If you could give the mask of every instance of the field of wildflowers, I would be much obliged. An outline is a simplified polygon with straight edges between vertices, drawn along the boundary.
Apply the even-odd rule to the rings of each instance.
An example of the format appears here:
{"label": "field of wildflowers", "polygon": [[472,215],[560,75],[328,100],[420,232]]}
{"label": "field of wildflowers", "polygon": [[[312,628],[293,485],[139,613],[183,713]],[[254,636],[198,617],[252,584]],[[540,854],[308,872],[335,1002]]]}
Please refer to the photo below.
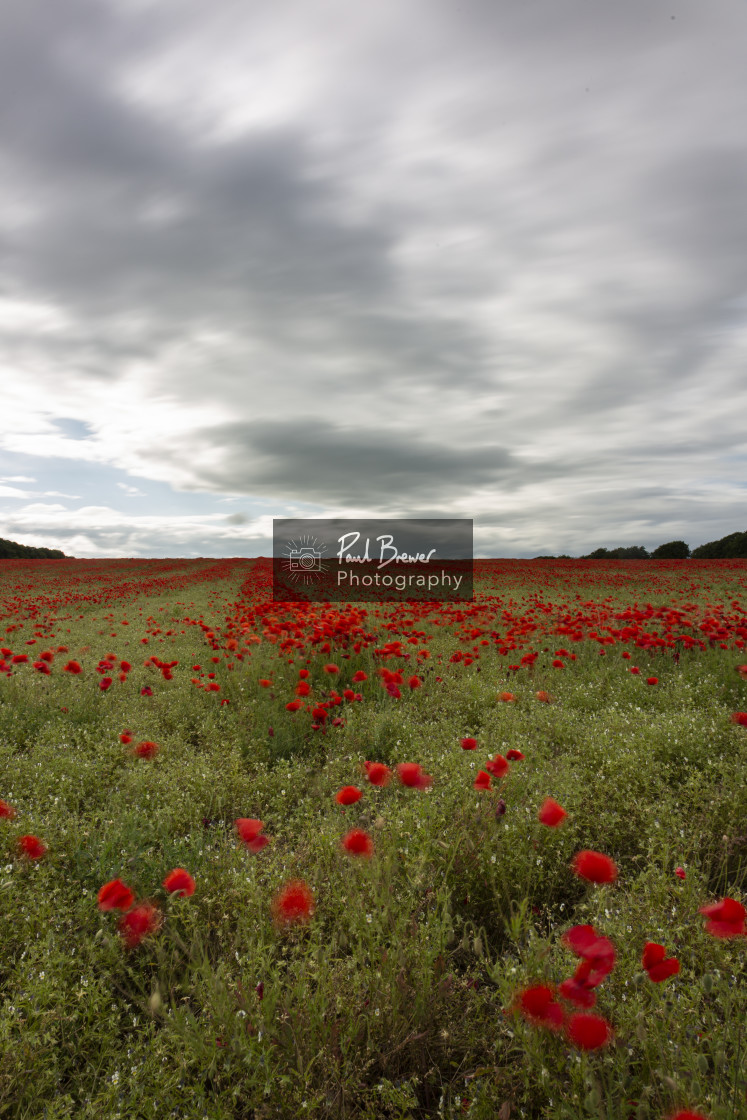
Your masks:
{"label": "field of wildflowers", "polygon": [[476,600],[471,603],[275,604],[268,561],[10,561],[0,567],[0,1117],[17,1118],[409,1118],[738,1120],[747,1116],[747,630],[745,561],[486,561],[476,564]]}

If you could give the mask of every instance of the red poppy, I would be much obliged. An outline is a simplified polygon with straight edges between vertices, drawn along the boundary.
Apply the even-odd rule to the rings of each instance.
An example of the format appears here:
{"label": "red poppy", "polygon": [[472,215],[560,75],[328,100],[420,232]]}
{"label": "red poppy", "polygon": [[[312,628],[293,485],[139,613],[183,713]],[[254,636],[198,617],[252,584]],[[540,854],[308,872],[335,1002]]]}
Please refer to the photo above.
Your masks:
{"label": "red poppy", "polygon": [[120,741],[126,745],[132,742],[133,737],[131,732],[125,730],[120,736]]}
{"label": "red poppy", "polygon": [[700,1113],[685,1109],[669,1116],[667,1120],[709,1120],[709,1118]]}
{"label": "red poppy", "polygon": [[81,673],[82,669],[80,665],[77,661],[71,660],[63,667],[63,671],[76,675]]}
{"label": "red poppy", "polygon": [[20,854],[32,860],[36,860],[41,858],[46,854],[47,850],[46,846],[34,835],[24,835],[18,839],[17,844]]}
{"label": "red poppy", "polygon": [[640,669],[636,666],[632,666],[629,670],[631,674],[638,675],[640,674]]}
{"label": "red poppy", "polygon": [[4,819],[13,820],[17,815],[17,811],[9,804],[0,798],[0,819]]}
{"label": "red poppy", "polygon": [[564,664],[561,659],[554,659],[552,662],[552,667],[558,669],[564,669]]}
{"label": "red poppy", "polygon": [[153,689],[149,686],[144,686],[141,690],[141,696],[153,696]]}
{"label": "red poppy", "polygon": [[98,908],[103,911],[109,911],[115,909],[126,911],[133,905],[135,896],[130,888],[120,879],[115,879],[103,885],[98,892]]}
{"label": "red poppy", "polygon": [[353,675],[352,679],[353,683],[359,683],[367,680],[368,678],[366,673],[361,670],[359,670]]}
{"label": "red poppy", "polygon": [[365,762],[364,765],[368,780],[371,784],[381,787],[388,785],[392,775],[392,771],[385,764],[377,762]]}
{"label": "red poppy", "polygon": [[318,705],[317,707],[313,708],[311,713],[312,719],[318,723],[324,723],[328,717],[328,713],[326,709]]}
{"label": "red poppy", "polygon": [[131,664],[125,660],[120,661],[120,670],[126,674],[130,672],[132,668]]}
{"label": "red poppy", "polygon": [[176,868],[169,873],[165,878],[163,882],[165,889],[172,893],[176,893],[178,897],[191,897],[195,891],[195,881],[187,871],[181,868]]}
{"label": "red poppy", "polygon": [[469,737],[467,738],[461,738],[461,745],[462,749],[467,750],[475,750],[477,747],[477,739]]}
{"label": "red poppy", "polygon": [[559,827],[567,816],[567,811],[551,797],[547,797],[543,803],[539,811],[538,816],[539,821],[545,825],[552,828]]}
{"label": "red poppy", "polygon": [[734,712],[731,716],[731,721],[743,727],[747,727],[747,712]]}
{"label": "red poppy", "polygon": [[537,699],[542,702],[548,703],[552,703],[552,698],[548,692],[541,690],[535,693]]}
{"label": "red poppy", "polygon": [[420,764],[412,763],[399,763],[396,768],[399,778],[403,785],[413,788],[425,789],[432,785],[432,778],[423,772]]}
{"label": "red poppy", "polygon": [[370,858],[374,851],[374,845],[372,840],[367,833],[359,829],[353,829],[343,838],[342,843],[343,848],[350,854],[366,858]]}
{"label": "red poppy", "polygon": [[572,863],[572,868],[578,876],[594,883],[612,883],[617,877],[618,871],[615,863],[611,858],[599,852],[588,850],[583,850],[577,854]]}
{"label": "red poppy", "polygon": [[658,678],[652,676],[646,679],[646,683],[650,685],[654,685],[658,684]]}
{"label": "red poppy", "polygon": [[108,690],[111,686],[113,682],[112,678],[109,677],[105,677],[100,680],[99,686],[100,690],[104,691]]}
{"label": "red poppy", "polygon": [[235,826],[237,830],[239,837],[249,850],[254,853],[258,853],[270,842],[269,837],[260,834],[264,826],[263,822],[257,819],[245,818],[240,818],[235,821]]}
{"label": "red poppy", "polygon": [[313,915],[315,908],[314,898],[311,890],[303,880],[291,880],[275,896],[271,905],[273,917],[278,927],[307,923]]}
{"label": "red poppy", "polygon": [[725,939],[745,934],[745,919],[747,912],[744,906],[736,900],[728,897],[717,903],[707,905],[699,908],[699,912],[705,915],[708,919],[705,930],[715,937]]}
{"label": "red poppy", "polygon": [[586,1009],[593,1007],[596,1001],[596,996],[592,988],[584,978],[575,976],[565,980],[559,985],[558,993],[561,997],[576,1006]]}
{"label": "red poppy", "polygon": [[119,929],[127,947],[131,949],[136,947],[148,936],[154,933],[160,928],[162,917],[160,911],[150,903],[145,902],[132,909],[121,918],[119,924]]}
{"label": "red poppy", "polygon": [[479,770],[477,775],[473,783],[473,788],[477,790],[489,790],[492,788],[490,775],[483,770]]}
{"label": "red poppy", "polygon": [[600,1016],[588,1013],[579,1012],[571,1015],[566,1026],[566,1035],[569,1041],[581,1049],[589,1051],[598,1049],[606,1045],[612,1037],[612,1030],[608,1023]]}
{"label": "red poppy", "polygon": [[26,654],[20,654],[12,656],[11,660],[11,664],[16,664],[27,663],[29,659]]}
{"label": "red poppy", "polygon": [[505,757],[509,762],[523,760],[525,757],[523,753],[519,750],[514,748],[508,750]]}
{"label": "red poppy", "polygon": [[599,935],[592,925],[580,925],[569,928],[562,936],[561,943],[582,959],[582,964],[577,968],[574,979],[585,984],[589,988],[597,987],[613,970],[616,957],[614,945],[608,938]]}
{"label": "red poppy", "polygon": [[362,796],[362,791],[355,787],[350,785],[342,788],[335,794],[335,800],[341,805],[345,806],[355,804]]}
{"label": "red poppy", "polygon": [[510,703],[516,701],[516,695],[509,691],[505,691],[500,694],[499,699],[504,702]]}
{"label": "red poppy", "polygon": [[485,769],[498,778],[502,778],[509,774],[510,766],[507,760],[504,756],[497,754],[493,760],[489,760],[485,765]]}
{"label": "red poppy", "polygon": [[271,687],[272,683],[269,679],[259,679],[258,683],[261,687],[266,688]]}
{"label": "red poppy", "polygon": [[138,757],[146,759],[152,759],[158,752],[160,748],[155,742],[149,741],[143,741],[136,746],[133,753]]}
{"label": "red poppy", "polygon": [[298,710],[303,707],[303,700],[298,700],[292,701],[286,704],[286,710],[293,712]]}
{"label": "red poppy", "polygon": [[300,669],[299,672],[299,678],[301,679],[305,679],[309,677],[309,670],[305,669]]}
{"label": "red poppy", "polygon": [[650,979],[655,983],[659,983],[676,974],[680,971],[680,962],[675,958],[666,959],[666,950],[664,946],[654,942],[646,942],[642,957],[642,966],[648,974]]}
{"label": "red poppy", "polygon": [[556,1031],[562,1028],[565,1013],[561,1005],[554,1000],[554,988],[547,985],[536,985],[520,990],[514,998],[514,1007],[529,1021],[535,1025]]}
{"label": "red poppy", "polygon": [[684,880],[686,877],[686,872],[681,866],[676,868],[674,873],[681,879]]}
{"label": "red poppy", "polygon": [[418,676],[414,675],[409,678],[407,683],[411,690],[415,690],[421,687],[422,683],[421,679]]}
{"label": "red poppy", "polygon": [[747,679],[747,664],[741,664],[743,665],[735,666],[736,670],[743,679]]}
{"label": "red poppy", "polygon": [[337,675],[340,671],[339,667],[335,664],[331,663],[327,664],[323,667],[325,673],[332,675]]}

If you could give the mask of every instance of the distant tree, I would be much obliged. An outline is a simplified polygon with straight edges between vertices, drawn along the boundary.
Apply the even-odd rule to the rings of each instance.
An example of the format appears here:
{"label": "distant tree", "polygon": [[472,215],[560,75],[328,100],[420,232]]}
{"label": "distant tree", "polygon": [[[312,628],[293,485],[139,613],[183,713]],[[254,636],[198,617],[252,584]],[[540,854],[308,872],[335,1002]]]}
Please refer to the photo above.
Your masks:
{"label": "distant tree", "polygon": [[62,551],[43,547],[25,546],[16,542],[0,538],[0,559],[62,559],[66,558]]}
{"label": "distant tree", "polygon": [[584,559],[618,559],[622,560],[639,559],[649,559],[649,552],[643,546],[630,546],[628,547],[621,547],[611,550],[604,548],[598,548],[586,556],[582,557]]}
{"label": "distant tree", "polygon": [[694,549],[691,554],[694,559],[722,559],[747,558],[747,531],[732,533],[716,541],[706,543]]}
{"label": "distant tree", "polygon": [[679,540],[668,542],[657,547],[652,554],[652,558],[657,559],[687,559],[690,555],[690,549],[686,542]]}

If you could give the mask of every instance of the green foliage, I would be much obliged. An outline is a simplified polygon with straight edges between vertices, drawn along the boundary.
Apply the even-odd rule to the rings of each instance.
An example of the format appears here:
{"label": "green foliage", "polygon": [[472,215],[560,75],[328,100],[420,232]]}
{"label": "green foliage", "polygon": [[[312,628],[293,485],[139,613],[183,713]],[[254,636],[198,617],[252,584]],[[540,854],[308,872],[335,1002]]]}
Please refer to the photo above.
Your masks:
{"label": "green foliage", "polygon": [[42,547],[26,546],[0,537],[0,559],[66,559],[65,554],[59,550]]}
{"label": "green foliage", "polygon": [[[551,651],[517,675],[490,646],[475,665],[451,664],[452,635],[436,634],[422,688],[393,701],[378,684],[374,658],[323,655],[308,665],[315,690],[328,686],[319,663],[339,660],[346,680],[363,668],[365,700],[340,707],[345,723],[316,731],[284,707],[306,662],[265,643],[223,675],[220,695],[190,685],[191,664],[206,665],[213,651],[199,628],[179,625],[184,612],[156,591],[127,610],[168,619],[176,633],[152,635],[146,648],[136,625],[114,639],[94,606],[65,622],[66,657],[91,647],[82,678],[21,672],[0,680],[0,793],[20,814],[0,825],[0,1118],[182,1117],[233,1120],[310,1116],[333,1120],[420,1120],[436,1116],[546,1120],[666,1116],[677,1108],[696,1107],[715,1120],[735,1120],[745,1099],[747,992],[743,938],[721,943],[705,934],[698,907],[726,894],[743,899],[747,886],[747,733],[728,718],[747,705],[747,685],[734,670],[735,651],[718,647],[674,661],[663,653],[636,651],[644,679],[627,673],[619,655],[579,641],[563,673],[551,670]],[[518,987],[568,978],[577,962],[560,940],[570,925],[588,923],[613,940],[619,954],[615,970],[599,988],[597,1010],[613,1023],[616,1042],[602,1053],[583,1054],[510,1013]],[[128,953],[121,943],[115,914],[98,912],[97,891],[116,876],[163,909],[159,934]],[[281,933],[273,925],[269,902],[280,885],[295,876],[309,881],[317,908],[309,926]],[[429,790],[369,786],[362,770],[364,760],[419,762],[434,781]],[[621,872],[616,883],[595,888],[572,875],[570,860],[584,846],[612,854]],[[682,972],[659,988],[640,972],[645,941],[658,941],[681,960]],[[134,663],[130,679],[102,694],[89,666],[111,646]],[[231,585],[196,590],[190,611],[219,626],[238,589]],[[514,749],[525,755],[485,792],[472,787],[488,757]],[[259,817],[272,843],[255,855],[236,842],[235,818]],[[353,826],[371,834],[377,849],[369,862],[347,858],[339,840]],[[173,867],[185,867],[198,883],[192,898],[168,898],[161,881]],[[15,841],[23,832],[39,835],[50,851],[35,865],[16,858]],[[152,760],[137,759],[118,738],[125,728],[161,747]],[[539,824],[537,810],[549,794],[569,812],[558,830]],[[171,682],[143,664],[143,650],[180,663]],[[343,810],[334,797],[347,783],[363,788],[362,800]],[[515,704],[496,700],[505,687],[515,691]],[[468,734],[479,740],[476,752],[459,746]],[[736,592],[725,581],[718,592],[727,602]],[[540,688],[553,693],[553,704],[536,701]],[[657,688],[646,687],[646,671],[656,672]]]}
{"label": "green foliage", "polygon": [[661,545],[656,548],[651,555],[653,559],[686,559],[690,557],[690,549],[686,542],[680,540],[676,540]]}
{"label": "green foliage", "polygon": [[694,549],[691,556],[695,559],[724,559],[747,558],[747,531],[730,534],[718,540],[706,543]]}

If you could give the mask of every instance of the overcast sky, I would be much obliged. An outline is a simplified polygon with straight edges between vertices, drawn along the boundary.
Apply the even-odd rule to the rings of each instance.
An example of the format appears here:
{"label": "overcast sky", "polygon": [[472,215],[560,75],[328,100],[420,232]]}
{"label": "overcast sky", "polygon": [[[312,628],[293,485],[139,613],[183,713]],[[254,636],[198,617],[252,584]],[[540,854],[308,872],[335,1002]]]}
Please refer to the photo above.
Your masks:
{"label": "overcast sky", "polygon": [[376,0],[273,0],[3,0],[0,23],[0,536],[81,556],[268,555],[273,516],[473,517],[477,555],[523,556],[684,539],[692,546],[747,527],[747,6],[737,0]]}

